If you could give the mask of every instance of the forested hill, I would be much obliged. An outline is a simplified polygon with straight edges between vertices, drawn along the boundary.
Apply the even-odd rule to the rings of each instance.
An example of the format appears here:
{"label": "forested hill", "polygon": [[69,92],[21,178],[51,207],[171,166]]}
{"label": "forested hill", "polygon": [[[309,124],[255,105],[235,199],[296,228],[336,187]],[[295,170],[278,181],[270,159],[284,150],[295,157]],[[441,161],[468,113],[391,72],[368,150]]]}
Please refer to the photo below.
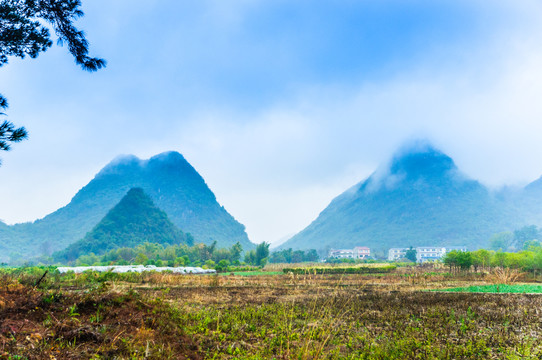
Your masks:
{"label": "forested hill", "polygon": [[465,245],[472,249],[486,246],[491,235],[500,231],[511,230],[529,223],[526,210],[522,205],[506,196],[497,196],[477,181],[470,179],[461,172],[450,157],[426,143],[419,143],[402,150],[394,156],[390,163],[333,200],[308,227],[283,244],[280,248],[306,249],[347,248],[364,245],[376,250],[385,251],[391,247],[446,245]]}
{"label": "forested hill", "polygon": [[194,240],[190,234],[185,234],[170,221],[165,213],[156,207],[153,202],[144,192],[141,188],[132,188],[116,206],[112,208],[102,220],[82,239],[70,245],[64,250],[53,254],[54,261],[63,262],[72,261],[83,255],[93,254],[100,255],[112,249],[127,247],[132,248],[147,242],[165,245],[171,245],[183,243],[193,245]]}
{"label": "forested hill", "polygon": [[529,223],[532,224],[542,225],[542,177],[534,181],[525,187],[525,190],[516,195],[516,202],[520,208],[524,209],[526,215],[529,219]]}
{"label": "forested hill", "polygon": [[64,249],[69,245],[84,237],[131,188],[140,187],[169,218],[174,224],[184,231],[192,234],[197,241],[209,244],[216,240],[219,247],[228,247],[239,241],[246,251],[254,247],[248,238],[243,225],[236,221],[217,201],[214,195],[198,172],[178,152],[166,152],[153,157],[148,160],[141,160],[134,156],[118,157],[105,167],[84,187],[75,195],[69,204],[42,219],[29,223],[10,226],[5,238],[0,238],[0,242],[5,250],[3,260],[15,253],[25,256],[42,254]]}

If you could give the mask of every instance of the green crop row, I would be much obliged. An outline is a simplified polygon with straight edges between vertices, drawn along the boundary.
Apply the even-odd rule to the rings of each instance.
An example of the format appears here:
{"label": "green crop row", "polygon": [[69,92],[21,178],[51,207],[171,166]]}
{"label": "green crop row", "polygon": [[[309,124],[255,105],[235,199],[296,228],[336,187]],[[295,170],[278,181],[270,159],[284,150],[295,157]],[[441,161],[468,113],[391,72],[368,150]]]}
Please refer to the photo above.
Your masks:
{"label": "green crop row", "polygon": [[433,291],[454,292],[479,293],[542,293],[542,285],[530,284],[514,284],[510,285],[502,284],[493,284],[491,285],[473,286],[444,289],[435,290]]}
{"label": "green crop row", "polygon": [[357,267],[310,267],[288,268],[284,268],[283,271],[285,273],[302,274],[365,274],[384,273],[388,273],[393,271],[396,269],[396,265],[386,265],[388,266],[374,267],[361,266]]}

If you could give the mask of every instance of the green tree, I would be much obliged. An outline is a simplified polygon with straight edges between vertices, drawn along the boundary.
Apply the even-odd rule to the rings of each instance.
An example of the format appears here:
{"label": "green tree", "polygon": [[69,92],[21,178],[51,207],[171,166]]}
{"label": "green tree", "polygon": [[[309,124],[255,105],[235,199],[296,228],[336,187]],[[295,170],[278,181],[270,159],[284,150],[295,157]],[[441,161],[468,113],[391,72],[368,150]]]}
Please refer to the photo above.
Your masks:
{"label": "green tree", "polygon": [[[24,58],[28,56],[35,59],[41,52],[46,51],[53,44],[50,34],[49,27],[53,29],[58,39],[57,44],[66,43],[69,51],[74,57],[77,64],[87,71],[95,71],[105,66],[107,61],[89,56],[89,45],[82,31],[74,27],[74,20],[84,15],[81,9],[81,0],[1,0],[0,5],[0,67],[8,63],[8,57],[15,57]],[[0,125],[0,150],[6,151],[10,149],[10,143],[18,142],[28,137],[25,127],[16,128],[11,122],[4,120]],[[0,112],[8,109],[8,103],[5,97],[0,94]],[[1,112],[0,115],[6,115]]]}
{"label": "green tree", "polygon": [[311,249],[306,251],[300,250],[293,251],[291,248],[273,252],[270,255],[269,262],[274,263],[286,263],[309,262],[314,262],[319,261],[320,258],[317,251],[315,249]]}
{"label": "green tree", "polygon": [[473,262],[472,258],[472,254],[470,252],[462,251],[457,251],[456,258],[457,265],[458,265],[461,270],[466,271],[464,270],[469,270],[471,267]]}
{"label": "green tree", "polygon": [[494,234],[489,240],[490,245],[490,249],[496,251],[502,250],[504,251],[508,249],[512,243],[514,239],[514,235],[510,232],[501,232],[503,233]]}
{"label": "green tree", "polygon": [[534,240],[529,240],[525,242],[524,241],[523,248],[524,250],[533,251],[537,251],[542,248],[542,245],[540,241],[538,240],[532,239]]}
{"label": "green tree", "polygon": [[316,250],[315,249],[311,249],[307,251],[305,256],[304,261],[311,262],[315,262],[320,260],[319,256]]}
{"label": "green tree", "polygon": [[224,259],[222,260],[220,260],[218,264],[217,264],[215,268],[217,272],[223,272],[228,271],[228,266],[229,268],[230,263],[228,260]]}
{"label": "green tree", "polygon": [[261,266],[265,266],[268,260],[269,254],[269,250],[270,244],[265,242],[263,242],[257,246],[255,250],[256,258],[255,257],[256,262],[256,265]]}
{"label": "green tree", "polygon": [[174,266],[185,266],[185,258],[183,257],[179,257],[177,258],[176,258],[174,262]]}
{"label": "green tree", "polygon": [[141,253],[139,253],[134,260],[135,264],[146,264],[149,259],[148,258],[145,254]]}
{"label": "green tree", "polygon": [[209,246],[205,244],[201,244],[200,251],[200,259],[204,261],[209,260],[207,259],[212,259],[217,245],[217,241],[216,240]]}
{"label": "green tree", "polygon": [[533,259],[533,271],[536,276],[536,273],[541,271],[542,269],[542,250],[537,250],[539,251],[536,251],[534,256]]}
{"label": "green tree", "polygon": [[281,251],[272,252],[270,256],[270,262],[273,263],[289,263],[286,259],[284,255],[284,251],[285,250]]}
{"label": "green tree", "polygon": [[238,242],[232,246],[230,253],[230,262],[234,264],[239,264],[239,260],[240,260],[243,249],[241,244],[239,243],[241,242]]}
{"label": "green tree", "polygon": [[525,243],[529,243],[533,240],[538,240],[540,236],[540,232],[538,228],[534,225],[525,226],[520,229],[514,231],[513,236],[513,241],[516,249],[525,249]]}
{"label": "green tree", "polygon": [[458,255],[459,252],[455,250],[449,252],[445,255],[443,259],[443,263],[451,269],[449,270],[455,269],[459,266]]}
{"label": "green tree", "polygon": [[292,253],[292,257],[291,262],[294,263],[300,263],[304,261],[305,255],[304,251],[300,250],[297,250]]}
{"label": "green tree", "polygon": [[417,258],[417,253],[416,249],[414,249],[411,245],[410,248],[406,251],[405,256],[405,258],[413,262],[416,262]]}
{"label": "green tree", "polygon": [[471,252],[472,256],[472,264],[474,267],[476,272],[477,271],[480,266],[483,269],[490,266],[491,262],[492,254],[493,253],[485,249],[480,249],[473,252]]}
{"label": "green tree", "polygon": [[492,262],[492,266],[507,267],[508,265],[508,254],[502,251],[497,251],[493,257]]}
{"label": "green tree", "polygon": [[248,264],[252,265],[256,265],[255,258],[255,250],[250,250],[252,251],[248,251],[245,255],[245,257],[244,261]]}
{"label": "green tree", "polygon": [[531,251],[520,251],[522,252],[516,254],[517,258],[517,263],[513,265],[524,270],[525,271],[529,271],[535,273],[536,269],[535,258],[535,252]]}
{"label": "green tree", "polygon": [[252,265],[259,266],[265,266],[268,260],[269,254],[269,249],[270,243],[263,242],[256,247],[257,248],[246,253],[245,258],[245,262]]}
{"label": "green tree", "polygon": [[207,268],[214,268],[216,264],[213,260],[209,259],[205,261],[204,267]]}

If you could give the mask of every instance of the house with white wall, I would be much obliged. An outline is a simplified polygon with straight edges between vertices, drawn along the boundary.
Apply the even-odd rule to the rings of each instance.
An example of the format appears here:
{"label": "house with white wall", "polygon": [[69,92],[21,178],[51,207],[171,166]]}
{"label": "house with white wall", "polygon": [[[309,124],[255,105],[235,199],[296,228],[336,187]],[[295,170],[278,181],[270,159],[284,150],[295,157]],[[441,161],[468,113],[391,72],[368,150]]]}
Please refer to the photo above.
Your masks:
{"label": "house with white wall", "polygon": [[[413,249],[416,250],[416,261],[422,263],[428,261],[433,261],[442,259],[446,254],[453,250],[460,251],[467,251],[467,247],[465,246],[435,247],[437,246],[426,246],[424,247],[417,247]],[[411,248],[391,248],[388,252],[388,261],[396,261],[400,259],[405,258],[407,250]]]}
{"label": "house with white wall", "polygon": [[362,259],[366,259],[370,257],[370,248],[366,247],[359,246],[352,249],[331,249],[329,252],[329,258],[341,258]]}

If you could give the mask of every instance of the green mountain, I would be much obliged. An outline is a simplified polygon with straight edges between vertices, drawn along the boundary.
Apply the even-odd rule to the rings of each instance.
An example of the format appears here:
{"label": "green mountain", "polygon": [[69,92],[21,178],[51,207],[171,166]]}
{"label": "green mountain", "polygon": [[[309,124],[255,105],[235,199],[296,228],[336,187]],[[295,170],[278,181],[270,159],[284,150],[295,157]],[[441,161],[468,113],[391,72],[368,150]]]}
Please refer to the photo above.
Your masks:
{"label": "green mountain", "polygon": [[215,196],[195,169],[178,152],[166,152],[153,157],[148,160],[141,160],[134,156],[125,156],[117,158],[105,167],[84,187],[75,195],[68,205],[35,222],[13,225],[3,234],[0,228],[0,242],[5,250],[0,256],[0,261],[6,261],[10,258],[15,259],[21,256],[25,257],[51,253],[62,249],[82,238],[118,203],[131,188],[140,187],[148,194],[155,204],[167,214],[172,223],[195,238],[196,242],[203,242],[209,244],[216,240],[219,247],[228,247],[239,241],[246,251],[255,246],[249,241],[243,225],[236,221],[217,201]]}
{"label": "green mountain", "polygon": [[193,246],[193,238],[179,230],[168,218],[167,214],[156,207],[148,195],[140,188],[134,188],[129,190],[119,203],[109,211],[103,219],[82,239],[70,245],[64,250],[53,254],[54,261],[72,261],[84,254],[93,253],[97,255],[101,255],[112,249],[124,247],[133,247],[146,242],[168,245],[183,243]]}
{"label": "green mountain", "polygon": [[525,187],[523,191],[513,193],[516,206],[524,211],[525,215],[529,220],[529,224],[542,224],[542,177],[537,180],[529,184]]}
{"label": "green mountain", "polygon": [[334,199],[309,226],[283,244],[280,248],[306,249],[349,248],[356,246],[367,246],[377,251],[385,251],[391,247],[459,245],[465,245],[472,249],[486,246],[488,238],[494,233],[514,229],[529,222],[523,208],[506,195],[493,193],[477,181],[470,179],[458,170],[452,159],[427,143],[418,143],[397,153],[388,165]]}

